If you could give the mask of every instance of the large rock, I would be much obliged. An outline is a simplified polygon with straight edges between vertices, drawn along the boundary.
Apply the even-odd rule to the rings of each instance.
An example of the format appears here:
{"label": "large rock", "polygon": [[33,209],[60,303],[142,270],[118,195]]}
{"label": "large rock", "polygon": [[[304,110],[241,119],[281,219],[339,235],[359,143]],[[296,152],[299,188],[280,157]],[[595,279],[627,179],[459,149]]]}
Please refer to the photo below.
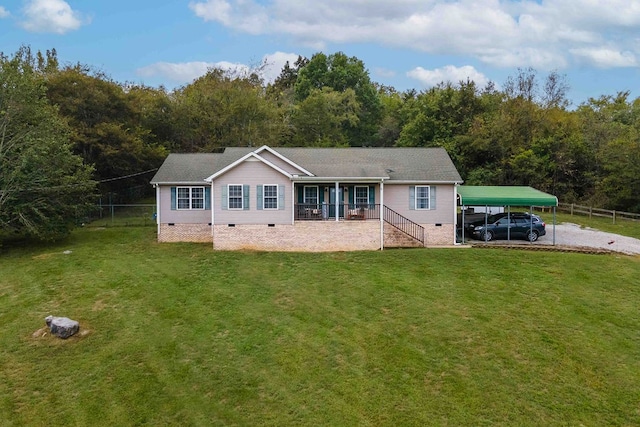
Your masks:
{"label": "large rock", "polygon": [[45,318],[45,321],[50,330],[52,334],[61,338],[65,339],[73,335],[78,332],[79,328],[79,324],[78,322],[65,317],[55,317],[50,315]]}

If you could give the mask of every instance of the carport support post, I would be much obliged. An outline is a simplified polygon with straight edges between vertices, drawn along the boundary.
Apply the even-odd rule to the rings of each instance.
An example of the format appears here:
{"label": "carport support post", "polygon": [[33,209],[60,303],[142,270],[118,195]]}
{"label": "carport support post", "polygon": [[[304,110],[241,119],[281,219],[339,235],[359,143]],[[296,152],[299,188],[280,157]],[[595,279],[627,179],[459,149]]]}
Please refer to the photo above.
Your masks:
{"label": "carport support post", "polygon": [[462,243],[464,246],[465,242],[465,208],[466,208],[463,204],[462,209],[462,216],[461,214],[462,220],[462,227],[461,225],[462,233]]}
{"label": "carport support post", "polygon": [[[533,231],[533,206],[530,206],[530,211],[529,209],[530,215],[530,233],[534,232]],[[530,240],[530,244],[533,244],[532,240],[531,242]]]}
{"label": "carport support post", "polygon": [[556,206],[553,206],[553,244],[555,247],[556,239]]}
{"label": "carport support post", "polygon": [[507,214],[508,212],[507,221],[507,239],[508,243],[510,243],[510,239],[511,221],[511,213],[510,209],[511,205],[507,205]]}
{"label": "carport support post", "polygon": [[485,245],[487,242],[487,237],[488,219],[488,205],[485,205],[485,215],[484,234],[484,240],[483,238]]}

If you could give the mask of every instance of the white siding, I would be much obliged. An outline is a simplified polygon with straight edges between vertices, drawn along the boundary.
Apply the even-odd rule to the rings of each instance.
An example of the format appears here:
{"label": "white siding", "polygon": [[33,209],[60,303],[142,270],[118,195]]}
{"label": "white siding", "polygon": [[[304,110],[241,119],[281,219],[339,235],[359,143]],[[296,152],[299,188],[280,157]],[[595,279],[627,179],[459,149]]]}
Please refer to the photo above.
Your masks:
{"label": "white siding", "polygon": [[410,185],[403,185],[385,184],[384,189],[384,202],[386,206],[413,221],[420,224],[453,224],[454,220],[455,194],[453,185],[441,185],[419,184],[417,185],[428,185],[436,187],[436,209],[432,210],[411,210],[409,207],[409,191]]}
{"label": "white siding", "polygon": [[[212,201],[214,208],[214,219],[216,225],[235,224],[292,224],[292,210],[291,190],[292,184],[289,178],[258,160],[244,162],[217,178],[213,184]],[[222,194],[221,187],[230,184],[249,185],[249,210],[222,210]],[[257,186],[266,184],[284,185],[284,210],[257,210]]]}
{"label": "white siding", "polygon": [[[171,210],[171,187],[178,187],[178,185],[172,186],[160,186],[160,221],[164,224],[170,223],[181,224],[207,224],[211,222],[211,210]],[[207,187],[209,185],[203,182],[203,187]]]}

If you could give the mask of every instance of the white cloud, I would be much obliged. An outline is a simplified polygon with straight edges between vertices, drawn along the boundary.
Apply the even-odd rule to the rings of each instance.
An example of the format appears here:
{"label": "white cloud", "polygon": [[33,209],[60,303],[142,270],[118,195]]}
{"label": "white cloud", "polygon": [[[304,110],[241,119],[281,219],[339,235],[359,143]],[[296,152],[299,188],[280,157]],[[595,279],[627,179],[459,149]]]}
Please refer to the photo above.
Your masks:
{"label": "white cloud", "polygon": [[437,85],[442,82],[450,82],[455,84],[461,81],[471,80],[476,83],[476,87],[481,88],[485,86],[489,81],[483,74],[479,72],[472,66],[466,66],[458,67],[451,65],[432,70],[428,70],[421,67],[418,67],[408,72],[407,76],[419,81],[426,87],[432,87]]}
{"label": "white cloud", "polygon": [[10,14],[4,7],[0,6],[0,19],[5,18],[9,16],[10,16]]}
{"label": "white cloud", "polygon": [[[376,43],[434,54],[460,57],[470,55],[488,64],[504,67],[527,66],[550,70],[564,68],[575,62],[583,62],[586,56],[606,67],[626,66],[640,51],[640,46],[634,41],[640,38],[640,2],[625,0],[610,0],[606,2],[594,0],[525,0],[515,1],[493,0],[325,0],[201,0],[188,5],[198,17],[247,33],[283,35],[299,43],[321,49],[331,43]],[[618,52],[630,52],[620,55],[594,54],[613,45],[618,46]]]}
{"label": "white cloud", "polygon": [[23,11],[26,19],[22,22],[22,26],[28,31],[37,32],[63,34],[69,31],[76,30],[82,25],[84,20],[80,13],[72,9],[68,3],[63,0],[29,0],[26,4]]}
{"label": "white cloud", "polygon": [[189,8],[199,17],[207,21],[212,21],[217,22],[229,27],[233,27],[251,34],[260,34],[264,32],[268,19],[264,7],[252,1],[238,0],[232,5],[230,1],[222,0],[207,0],[203,2],[189,2]]}
{"label": "white cloud", "polygon": [[263,69],[262,76],[266,83],[271,83],[278,77],[287,61],[288,61],[291,67],[294,67],[294,63],[298,58],[298,54],[279,52],[265,55],[263,59],[266,65],[267,66]]}
{"label": "white cloud", "polygon": [[[181,63],[159,62],[137,69],[136,72],[139,76],[146,77],[162,77],[167,79],[176,84],[186,84],[206,74],[209,69],[216,68],[224,70],[236,75],[246,75],[251,72],[255,67],[244,64],[223,61],[219,62],[206,62],[197,61]],[[261,71],[261,75],[266,83],[273,82],[278,76],[287,61],[293,66],[294,62],[298,59],[298,55],[290,53],[277,52],[263,56],[263,60],[264,66]]]}
{"label": "white cloud", "polygon": [[622,52],[618,50],[606,48],[597,48],[591,49],[585,48],[583,49],[572,49],[571,52],[577,57],[584,59],[585,62],[600,68],[627,67],[633,67],[638,66],[638,61],[636,57],[632,52],[626,51]]}
{"label": "white cloud", "polygon": [[524,48],[486,50],[488,51],[479,52],[476,57],[485,63],[498,67],[509,68],[528,66],[547,70],[560,69],[568,65],[568,60],[564,55],[556,51],[542,48],[530,48],[522,47]]}
{"label": "white cloud", "polygon": [[165,62],[159,62],[137,69],[136,73],[143,77],[149,77],[162,76],[174,82],[189,82],[205,74],[208,69],[215,66],[213,63],[201,62],[173,63]]}
{"label": "white cloud", "polygon": [[232,23],[230,15],[232,11],[232,7],[230,3],[224,0],[209,0],[203,3],[189,2],[189,8],[195,12],[196,16],[202,18],[206,21],[216,21],[226,25],[232,25]]}
{"label": "white cloud", "polygon": [[240,64],[235,64],[225,61],[214,63],[196,61],[196,62],[177,63],[159,62],[137,69],[136,73],[143,77],[151,77],[160,76],[178,84],[189,83],[207,73],[210,68],[217,68],[234,72],[245,72],[249,70],[248,66]]}
{"label": "white cloud", "polygon": [[605,2],[596,0],[573,0],[569,2],[565,0],[546,0],[541,3],[530,0],[521,3],[516,8],[540,19],[553,25],[564,25],[577,28],[590,28],[590,31],[598,31],[605,28],[618,27],[633,27],[640,24],[640,2],[625,0],[609,0]]}

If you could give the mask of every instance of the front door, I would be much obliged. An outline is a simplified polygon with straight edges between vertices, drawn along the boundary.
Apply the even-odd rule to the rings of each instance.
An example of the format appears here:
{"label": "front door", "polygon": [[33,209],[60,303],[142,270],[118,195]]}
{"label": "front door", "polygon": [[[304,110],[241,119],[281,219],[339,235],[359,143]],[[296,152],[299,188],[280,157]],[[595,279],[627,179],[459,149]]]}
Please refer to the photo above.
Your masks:
{"label": "front door", "polygon": [[[336,212],[336,190],[335,186],[331,187],[330,186],[329,203],[329,215],[332,219],[336,217],[335,210]],[[339,187],[338,192],[339,214],[340,218],[344,217],[344,210],[342,205],[344,200],[343,197],[343,187]]]}

